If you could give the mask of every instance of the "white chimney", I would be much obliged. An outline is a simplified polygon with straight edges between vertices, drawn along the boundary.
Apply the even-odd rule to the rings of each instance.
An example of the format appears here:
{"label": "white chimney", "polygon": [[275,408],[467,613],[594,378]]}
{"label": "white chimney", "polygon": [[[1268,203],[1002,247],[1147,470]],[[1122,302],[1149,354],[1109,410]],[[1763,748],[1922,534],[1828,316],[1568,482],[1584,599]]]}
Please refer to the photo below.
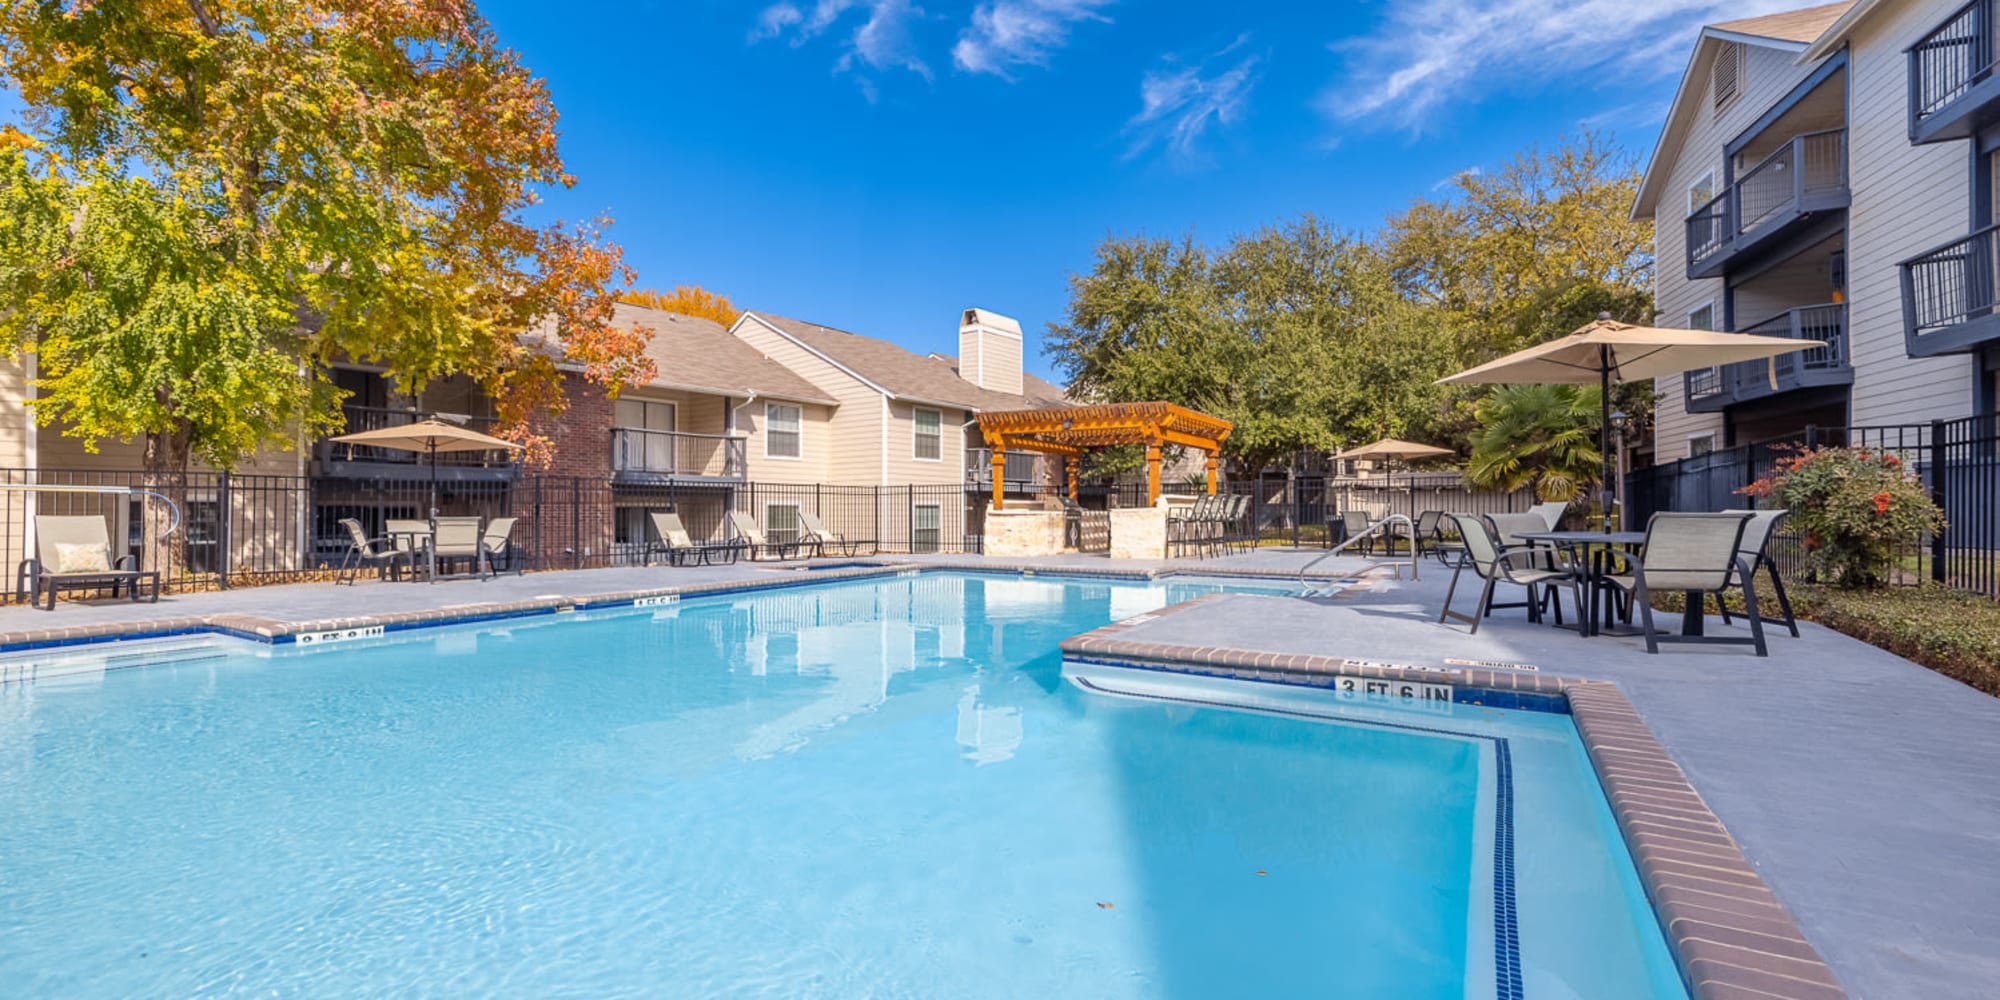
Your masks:
{"label": "white chimney", "polygon": [[1023,340],[1020,326],[1015,320],[986,310],[965,309],[962,316],[959,338],[959,372],[964,379],[991,391],[1020,395],[1023,391]]}

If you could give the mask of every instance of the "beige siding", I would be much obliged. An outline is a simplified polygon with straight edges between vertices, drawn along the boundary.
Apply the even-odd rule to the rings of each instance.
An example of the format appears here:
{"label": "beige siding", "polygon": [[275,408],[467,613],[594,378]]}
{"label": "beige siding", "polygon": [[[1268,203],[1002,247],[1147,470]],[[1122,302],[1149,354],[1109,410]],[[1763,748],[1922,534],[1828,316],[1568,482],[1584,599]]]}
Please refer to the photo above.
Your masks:
{"label": "beige siding", "polygon": [[[863,485],[882,483],[883,396],[876,389],[747,315],[731,331],[756,349],[793,371],[840,404],[827,417],[824,440],[826,482]],[[772,481],[809,481],[787,477]],[[753,407],[739,411],[739,417],[748,414]]]}
{"label": "beige siding", "polygon": [[[964,479],[964,456],[967,440],[964,424],[967,418],[967,411],[894,401],[889,404],[890,421],[887,445],[888,469],[885,485],[962,483]],[[935,461],[915,459],[915,412],[918,408],[940,412],[940,458]]]}
{"label": "beige siding", "polygon": [[1908,97],[1906,48],[1959,7],[1954,1],[1889,5],[1864,24],[1852,41],[1850,155],[1850,183],[1854,192],[1849,229],[1850,320],[1856,378],[1853,393],[1853,422],[1864,425],[1913,422],[1970,415],[1974,359],[1966,355],[1916,360],[1906,356],[1898,261],[1963,236],[1969,231],[1969,143],[1955,142],[1916,147],[1908,143]]}
{"label": "beige siding", "polygon": [[[831,476],[831,459],[835,450],[833,434],[833,409],[822,405],[789,403],[779,400],[760,399],[737,407],[736,421],[737,433],[747,437],[746,449],[749,479],[756,482],[779,483],[811,483],[848,482]],[[800,457],[796,459],[769,456],[766,450],[766,405],[772,402],[799,406],[801,410],[801,438]]]}
{"label": "beige siding", "polygon": [[27,465],[28,443],[33,433],[27,401],[27,382],[25,366],[21,361],[0,359],[0,468],[19,468]]}

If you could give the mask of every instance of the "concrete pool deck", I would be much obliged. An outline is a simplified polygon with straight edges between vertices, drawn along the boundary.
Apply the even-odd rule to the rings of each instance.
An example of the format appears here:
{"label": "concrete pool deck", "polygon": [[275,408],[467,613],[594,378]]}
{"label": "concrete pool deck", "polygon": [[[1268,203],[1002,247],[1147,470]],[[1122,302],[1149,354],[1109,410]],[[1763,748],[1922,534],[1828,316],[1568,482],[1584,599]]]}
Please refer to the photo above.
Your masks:
{"label": "concrete pool deck", "polygon": [[[1346,658],[1467,670],[1463,660],[1534,666],[1534,671],[1501,671],[1530,683],[1554,676],[1614,683],[1847,990],[1856,997],[1987,997],[2000,979],[2000,866],[1993,862],[2000,840],[2000,701],[1855,640],[1806,623],[1799,639],[1771,629],[1771,657],[1755,658],[1746,647],[1669,647],[1650,657],[1637,639],[1591,638],[1523,622],[1520,610],[1499,612],[1474,634],[1434,623],[1450,573],[1431,561],[1416,582],[1374,578],[1331,599],[1226,594],[1116,628],[1118,641],[1191,660],[1225,660],[1224,653]],[[757,563],[724,567],[584,570],[433,584],[290,585],[164,597],[159,605],[102,602],[60,605],[55,612],[0,608],[0,645],[253,621],[304,627],[336,622],[407,621],[500,608],[531,609],[660,591],[847,576],[841,569],[808,574]],[[1212,560],[1114,563],[1101,557],[1071,556],[997,563],[976,557],[919,557],[923,565],[1137,573],[1291,573],[1317,552],[1267,551]],[[1324,566],[1342,578],[1368,569],[1361,560],[1337,560]],[[1456,602],[1467,610],[1474,595],[1460,592]]]}

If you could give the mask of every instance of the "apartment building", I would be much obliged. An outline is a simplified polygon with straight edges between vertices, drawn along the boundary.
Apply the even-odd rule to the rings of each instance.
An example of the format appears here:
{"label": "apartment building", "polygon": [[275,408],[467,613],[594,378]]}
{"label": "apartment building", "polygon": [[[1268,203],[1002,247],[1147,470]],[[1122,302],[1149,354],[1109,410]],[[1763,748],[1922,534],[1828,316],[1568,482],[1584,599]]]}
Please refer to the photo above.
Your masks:
{"label": "apartment building", "polygon": [[2000,318],[1995,318],[1994,151],[2000,140],[2000,79],[1992,76],[1995,36],[1992,1],[1859,0],[1710,25],[1700,31],[1641,186],[1633,217],[1654,221],[1658,323],[1823,341],[1827,345],[1772,361],[1725,366],[1658,381],[1655,446],[1662,462],[1798,432],[1805,427],[1920,423],[1994,412],[2000,353]]}
{"label": "apartment building", "polygon": [[[435,474],[438,506],[447,513],[515,514],[547,528],[521,540],[544,565],[631,557],[649,542],[648,510],[674,509],[700,537],[724,537],[726,510],[747,511],[778,541],[797,536],[800,511],[816,512],[835,529],[871,538],[892,524],[900,537],[876,539],[886,544],[942,544],[969,531],[991,482],[973,414],[1061,402],[1061,390],[1022,371],[1022,333],[1014,320],[975,308],[959,316],[960,356],[919,355],[889,342],[802,321],[750,312],[728,329],[703,319],[621,304],[613,321],[654,331],[647,348],[658,377],[615,398],[560,360],[567,406],[536,429],[554,443],[550,467],[530,470],[505,451],[437,455],[438,469],[408,452],[305,440],[258,454],[227,477],[197,474],[188,494],[180,564],[197,573],[225,567],[285,573],[336,558],[348,545],[340,520],[352,517],[375,534],[390,520],[425,517]],[[32,472],[43,483],[135,484],[142,460],[137,442],[99,441],[93,450],[59,427],[37,428],[29,417],[31,369],[0,364],[0,464],[19,482]],[[347,431],[399,425],[434,417],[486,430],[496,423],[492,402],[470,379],[443,378],[416,394],[400,393],[379,368],[340,362],[328,374],[348,394],[342,408]],[[30,512],[101,512],[134,554],[150,564],[162,558],[142,536],[143,499],[125,496],[44,498],[17,493],[0,500],[0,547],[24,552]],[[1031,489],[1047,471],[1030,455],[1008,477]]]}

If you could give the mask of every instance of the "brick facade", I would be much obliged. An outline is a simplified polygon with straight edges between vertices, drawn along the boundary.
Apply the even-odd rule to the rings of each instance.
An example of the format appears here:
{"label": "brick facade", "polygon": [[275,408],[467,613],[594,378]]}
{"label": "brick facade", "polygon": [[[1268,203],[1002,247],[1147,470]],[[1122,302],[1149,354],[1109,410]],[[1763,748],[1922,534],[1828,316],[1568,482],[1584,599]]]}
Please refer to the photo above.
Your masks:
{"label": "brick facade", "polygon": [[[537,432],[550,438],[553,454],[547,468],[530,468],[529,475],[552,477],[560,481],[574,478],[592,486],[611,482],[611,435],[615,405],[603,387],[574,372],[563,374],[563,391],[569,405],[559,414],[537,420]],[[582,558],[610,551],[614,537],[614,511],[597,499],[598,491],[585,486],[579,491],[568,488],[569,482],[524,483],[516,499],[515,511],[544,525],[534,563],[551,569],[577,564]]]}

